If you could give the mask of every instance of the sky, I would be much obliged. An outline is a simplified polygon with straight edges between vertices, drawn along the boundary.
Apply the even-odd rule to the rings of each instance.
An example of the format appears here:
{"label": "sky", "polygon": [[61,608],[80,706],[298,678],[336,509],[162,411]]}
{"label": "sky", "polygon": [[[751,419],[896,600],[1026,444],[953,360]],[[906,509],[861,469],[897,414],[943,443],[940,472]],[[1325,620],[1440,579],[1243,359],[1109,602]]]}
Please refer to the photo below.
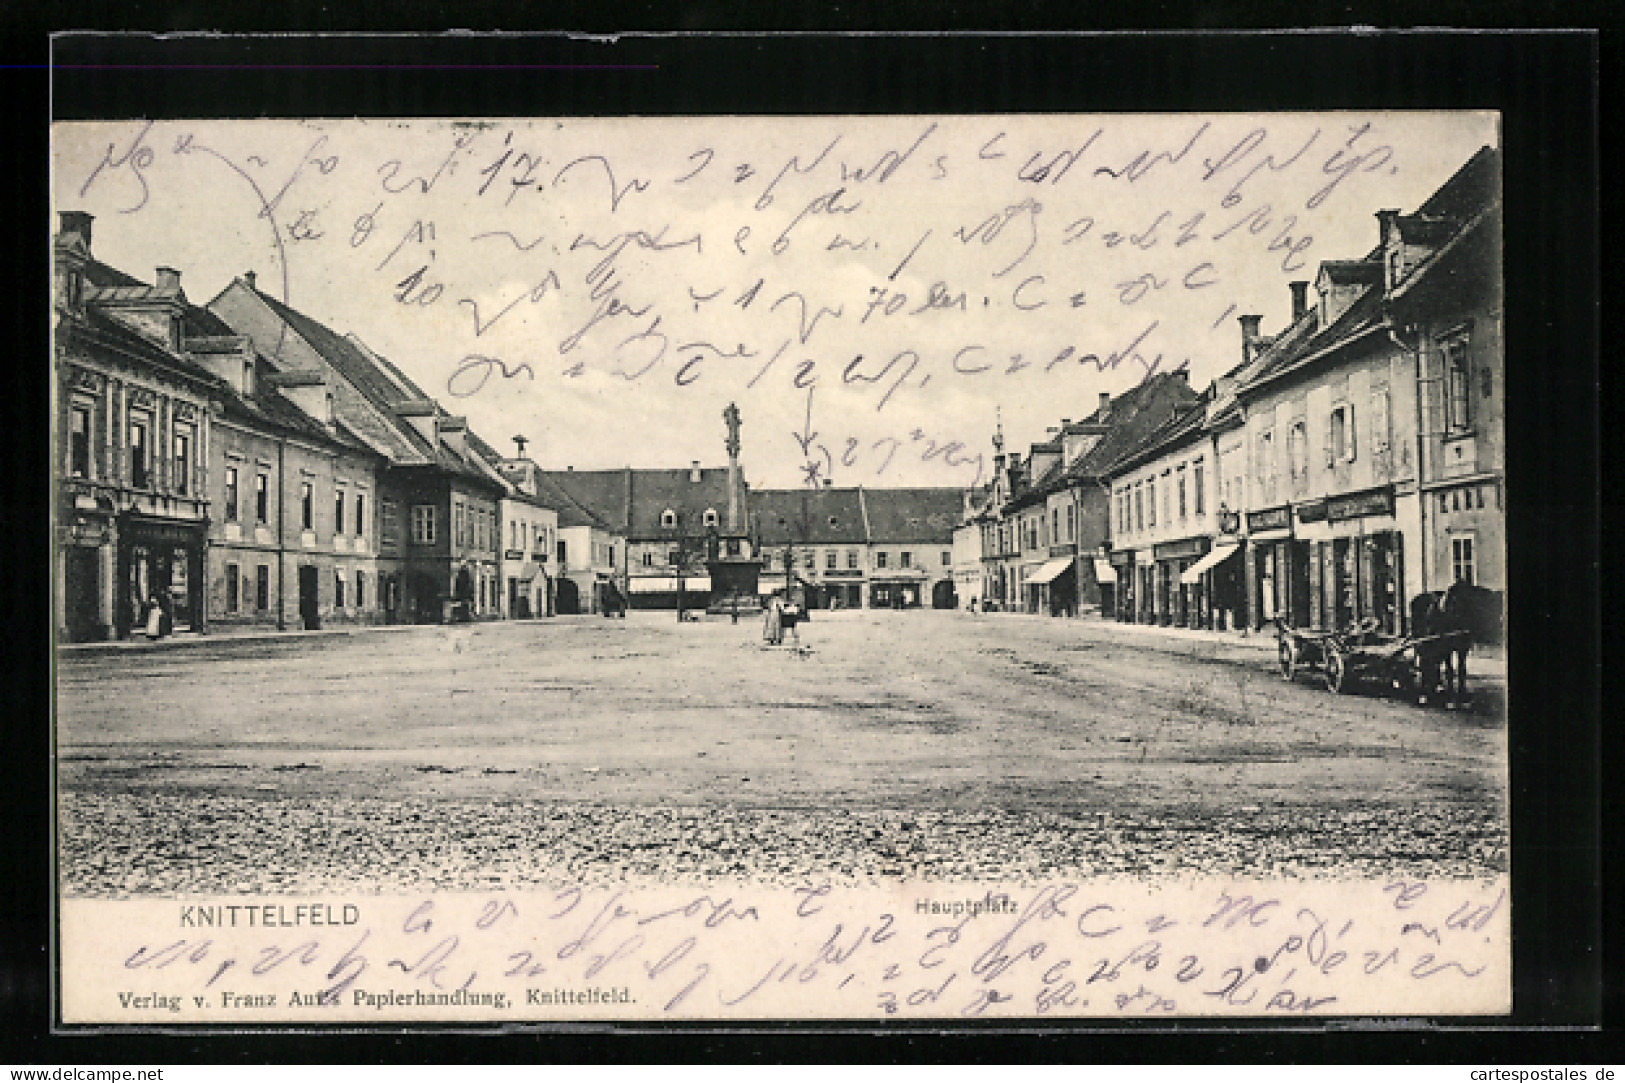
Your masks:
{"label": "sky", "polygon": [[142,121],[58,124],[53,128],[53,206],[94,214],[94,256],[148,282],[159,265],[180,270],[187,298],[202,305],[250,270],[262,290],[383,354],[499,450],[525,436],[530,456],[549,469],[725,463],[723,409],[736,402],[742,418],[742,462],[752,487],[966,485],[988,479],[996,425],[1016,451],[1154,373],[1185,367],[1198,390],[1240,362],[1239,315],[1260,314],[1265,335],[1287,323],[1290,281],[1314,281],[1320,260],[1360,258],[1377,243],[1376,210],[1412,211],[1481,148],[1499,141],[1494,113],[1358,113],[550,119]]}

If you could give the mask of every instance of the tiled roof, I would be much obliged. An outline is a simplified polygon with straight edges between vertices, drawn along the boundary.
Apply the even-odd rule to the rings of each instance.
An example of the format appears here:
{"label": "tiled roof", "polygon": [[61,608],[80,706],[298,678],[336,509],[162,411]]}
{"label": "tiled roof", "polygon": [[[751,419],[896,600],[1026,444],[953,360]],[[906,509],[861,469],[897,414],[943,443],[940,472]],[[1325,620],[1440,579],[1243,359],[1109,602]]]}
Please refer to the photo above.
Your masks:
{"label": "tiled roof", "polygon": [[1103,477],[1116,460],[1170,418],[1200,398],[1190,387],[1185,373],[1160,373],[1152,375],[1111,402],[1108,414],[1109,431],[1092,447],[1067,468],[1065,477],[1070,480]]}
{"label": "tiled roof", "polygon": [[1169,450],[1186,444],[1193,438],[1201,435],[1206,418],[1209,395],[1203,393],[1197,400],[1172,414],[1165,422],[1148,433],[1134,445],[1124,450],[1108,468],[1109,474],[1116,474],[1145,462]]}
{"label": "tiled roof", "polygon": [[856,488],[818,488],[804,487],[798,489],[753,491],[750,495],[751,510],[761,542],[769,547],[790,544],[830,545],[839,544],[863,544],[868,540],[860,491]]}
{"label": "tiled roof", "polygon": [[917,542],[951,544],[954,528],[959,524],[963,508],[964,492],[961,488],[939,488],[864,488],[863,493],[871,543],[888,544]]}
{"label": "tiled roof", "polygon": [[88,345],[115,350],[131,357],[169,369],[179,374],[219,387],[221,382],[208,370],[186,357],[173,353],[122,323],[90,307],[83,316],[65,320],[57,332],[67,341],[81,341]]}
{"label": "tiled roof", "polygon": [[[324,325],[259,290],[243,284],[293,330],[378,412],[389,418],[398,403],[426,397],[409,381],[405,381],[404,394],[399,370],[385,362],[347,336],[341,336]],[[495,484],[499,482],[494,473],[483,467],[471,451],[466,458],[442,441],[432,445],[408,423],[389,424],[391,442],[410,449],[409,457],[397,453],[390,456],[404,466],[431,463],[457,475]],[[375,431],[379,426],[366,426],[372,443],[384,434]]]}

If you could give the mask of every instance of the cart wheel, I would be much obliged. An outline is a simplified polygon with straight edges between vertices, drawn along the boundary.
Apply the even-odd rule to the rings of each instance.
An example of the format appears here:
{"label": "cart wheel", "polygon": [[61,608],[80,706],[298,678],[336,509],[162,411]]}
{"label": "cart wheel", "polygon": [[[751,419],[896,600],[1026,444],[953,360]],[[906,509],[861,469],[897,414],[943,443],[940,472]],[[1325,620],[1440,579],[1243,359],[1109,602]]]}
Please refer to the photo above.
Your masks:
{"label": "cart wheel", "polygon": [[1285,680],[1290,681],[1294,679],[1298,666],[1298,660],[1296,646],[1289,640],[1283,639],[1280,643],[1278,648],[1280,672]]}
{"label": "cart wheel", "polygon": [[1333,648],[1328,651],[1326,661],[1325,672],[1326,688],[1333,693],[1343,693],[1346,681],[1346,666],[1344,658],[1341,652]]}

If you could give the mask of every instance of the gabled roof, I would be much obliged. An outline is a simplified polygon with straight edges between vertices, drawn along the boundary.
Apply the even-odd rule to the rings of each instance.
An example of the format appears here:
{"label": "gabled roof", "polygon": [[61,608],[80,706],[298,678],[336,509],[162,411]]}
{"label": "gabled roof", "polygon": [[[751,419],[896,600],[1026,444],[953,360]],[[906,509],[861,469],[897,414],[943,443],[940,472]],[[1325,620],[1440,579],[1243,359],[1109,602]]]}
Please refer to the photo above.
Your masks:
{"label": "gabled roof", "polygon": [[1165,422],[1148,433],[1134,445],[1124,450],[1107,469],[1109,475],[1114,476],[1138,466],[1172,450],[1187,445],[1202,436],[1211,394],[1211,386],[1209,392],[1201,394],[1195,401],[1173,413]]}
{"label": "gabled roof", "polygon": [[929,544],[951,544],[953,531],[960,521],[965,490],[959,488],[864,488],[863,495],[867,516],[869,541],[873,544],[920,543]]}
{"label": "gabled roof", "polygon": [[354,417],[346,419],[354,429],[364,432],[370,445],[379,446],[397,466],[434,465],[453,474],[497,486],[506,484],[471,450],[463,455],[443,440],[430,443],[411,424],[397,421],[393,409],[402,402],[427,399],[398,369],[348,336],[341,336],[324,325],[239,279],[234,285],[249,291],[313,349],[328,365],[376,411],[388,420],[384,425]]}
{"label": "gabled roof", "polygon": [[1115,460],[1179,412],[1200,400],[1200,396],[1190,388],[1187,375],[1182,372],[1154,374],[1110,403],[1107,417],[1110,428],[1098,442],[1067,468],[1065,478],[1069,481],[1104,478]]}
{"label": "gabled roof", "polygon": [[804,488],[787,490],[758,490],[751,493],[751,509],[760,542],[769,547],[789,544],[833,545],[866,543],[868,536],[862,503],[862,494],[858,488]]}
{"label": "gabled roof", "polygon": [[133,359],[149,363],[182,376],[208,384],[213,388],[223,386],[214,374],[190,359],[172,352],[121,322],[91,307],[83,315],[63,319],[56,332],[65,342],[79,342],[85,345],[115,351]]}
{"label": "gabled roof", "polygon": [[[575,471],[538,471],[612,532],[632,540],[676,537],[682,531],[696,536],[703,530],[704,512],[710,509],[716,513],[720,529],[727,532],[729,471],[725,468],[701,468],[699,481],[691,480],[691,469],[621,469]],[[663,513],[669,509],[678,515],[678,528],[662,526]]]}

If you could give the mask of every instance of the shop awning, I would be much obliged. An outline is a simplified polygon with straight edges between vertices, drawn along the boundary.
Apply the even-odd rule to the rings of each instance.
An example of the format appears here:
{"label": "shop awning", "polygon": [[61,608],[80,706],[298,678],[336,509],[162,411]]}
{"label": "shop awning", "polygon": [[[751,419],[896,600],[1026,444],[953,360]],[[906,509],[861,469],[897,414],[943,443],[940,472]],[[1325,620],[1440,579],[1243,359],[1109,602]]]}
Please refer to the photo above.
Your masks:
{"label": "shop awning", "polygon": [[[633,594],[675,593],[678,589],[678,579],[674,577],[634,577],[629,580],[628,588]],[[697,592],[707,592],[711,590],[709,576],[685,576],[682,580],[682,589],[684,593]]]}
{"label": "shop awning", "polygon": [[1205,572],[1215,567],[1234,554],[1239,547],[1234,544],[1229,544],[1216,547],[1182,573],[1180,579],[1182,584],[1193,584],[1199,582],[1201,575]]}
{"label": "shop awning", "polygon": [[1094,558],[1093,564],[1097,583],[1117,583],[1117,575],[1115,570],[1107,560],[1100,558]]}
{"label": "shop awning", "polygon": [[1027,585],[1046,585],[1071,568],[1074,558],[1070,557],[1051,559],[1045,563],[1034,573],[1026,578]]}

